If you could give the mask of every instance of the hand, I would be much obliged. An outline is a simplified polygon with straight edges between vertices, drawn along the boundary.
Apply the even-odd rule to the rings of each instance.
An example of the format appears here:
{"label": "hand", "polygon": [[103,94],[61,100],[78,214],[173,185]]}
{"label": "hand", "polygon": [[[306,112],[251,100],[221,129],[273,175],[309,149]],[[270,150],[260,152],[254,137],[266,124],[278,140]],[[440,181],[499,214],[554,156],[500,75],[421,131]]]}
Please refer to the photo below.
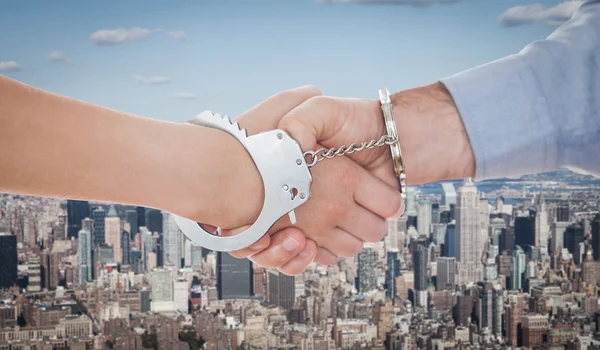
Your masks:
{"label": "hand", "polygon": [[[392,102],[407,175],[407,184],[412,185],[459,178],[473,177],[475,173],[474,155],[460,116],[449,93],[441,83],[437,83],[422,87],[397,93],[392,96]],[[285,116],[279,125],[301,144],[303,150],[314,150],[318,148],[317,143],[330,147],[335,147],[379,139],[386,131],[379,101],[362,99],[347,99],[318,96],[308,100]],[[378,147],[348,155],[353,160],[375,176],[394,188],[400,188],[394,173],[389,147]]]}
{"label": "hand", "polygon": [[[311,199],[296,210],[298,226],[309,240],[306,249],[311,250],[316,248],[311,240],[315,241],[319,247],[313,256],[316,262],[324,264],[333,263],[338,256],[354,256],[362,250],[364,241],[373,242],[382,240],[386,230],[385,218],[393,216],[400,210],[402,202],[398,191],[373,176],[349,159],[338,158],[327,161],[312,169],[313,181],[311,188]],[[279,268],[283,272],[289,274],[297,274],[303,271],[312,260],[307,259],[311,255],[307,253],[305,260],[300,253],[297,258],[290,260],[295,251],[285,252],[282,240],[266,236],[248,249],[231,253],[238,258],[248,257],[259,265],[269,268]],[[238,122],[252,134],[256,131],[272,129],[277,121],[275,117],[278,113],[272,113],[272,107],[286,105],[289,100],[280,94],[273,97],[241,117]],[[285,216],[274,227],[272,232],[291,226],[288,220]],[[291,228],[275,235],[299,233]],[[267,249],[256,253],[270,243],[270,239],[272,243]],[[287,94],[294,95],[294,89]],[[244,230],[245,226],[234,231]]]}

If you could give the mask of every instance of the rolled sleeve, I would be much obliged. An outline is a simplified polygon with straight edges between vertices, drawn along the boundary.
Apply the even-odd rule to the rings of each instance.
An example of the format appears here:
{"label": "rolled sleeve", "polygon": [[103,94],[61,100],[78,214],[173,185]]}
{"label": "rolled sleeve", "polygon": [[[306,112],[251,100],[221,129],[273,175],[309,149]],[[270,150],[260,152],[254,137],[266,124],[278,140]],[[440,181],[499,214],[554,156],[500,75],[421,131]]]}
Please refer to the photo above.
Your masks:
{"label": "rolled sleeve", "polygon": [[600,1],[586,1],[572,19],[558,29],[547,38],[529,45],[519,53],[460,73],[441,80],[452,96],[461,116],[475,155],[476,167],[476,180],[505,177],[518,177],[525,174],[537,173],[565,167],[577,171],[600,176]]}

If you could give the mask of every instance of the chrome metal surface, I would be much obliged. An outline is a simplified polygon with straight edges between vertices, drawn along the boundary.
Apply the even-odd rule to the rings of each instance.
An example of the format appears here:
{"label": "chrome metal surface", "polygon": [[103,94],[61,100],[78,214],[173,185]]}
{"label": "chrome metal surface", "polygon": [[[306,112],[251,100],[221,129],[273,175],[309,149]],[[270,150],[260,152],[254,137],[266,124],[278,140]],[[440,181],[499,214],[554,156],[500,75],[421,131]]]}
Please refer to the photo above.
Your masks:
{"label": "chrome metal surface", "polygon": [[393,114],[393,109],[389,91],[385,88],[379,90],[379,96],[384,118],[386,128],[388,136],[392,138],[394,142],[389,143],[395,174],[398,177],[400,186],[400,191],[402,198],[406,198],[405,189],[406,186],[405,181],[406,177],[405,168],[403,161],[396,124]]}
{"label": "chrome metal surface", "polygon": [[196,244],[215,251],[228,252],[246,248],[256,242],[266,234],[276,221],[286,214],[290,214],[290,220],[295,222],[295,215],[293,210],[307,201],[310,197],[310,187],[312,179],[308,166],[305,162],[296,162],[302,158],[302,152],[298,143],[282,130],[274,130],[250,136],[236,123],[232,123],[229,118],[208,112],[203,112],[189,123],[220,129],[235,137],[245,148],[253,160],[262,178],[264,189],[264,203],[260,215],[254,224],[246,230],[233,236],[228,237],[216,236],[205,230],[195,221],[175,215],[176,222],[185,235]]}

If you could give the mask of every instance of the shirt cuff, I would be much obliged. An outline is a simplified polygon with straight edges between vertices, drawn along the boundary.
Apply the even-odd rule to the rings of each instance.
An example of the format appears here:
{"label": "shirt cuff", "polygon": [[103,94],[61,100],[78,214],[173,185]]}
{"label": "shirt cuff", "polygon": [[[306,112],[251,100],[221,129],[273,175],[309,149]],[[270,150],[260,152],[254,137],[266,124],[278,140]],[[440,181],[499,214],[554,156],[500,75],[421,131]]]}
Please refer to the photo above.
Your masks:
{"label": "shirt cuff", "polygon": [[519,54],[510,56],[460,73],[441,80],[452,96],[461,116],[475,155],[476,169],[475,180],[506,177],[510,178],[519,177],[523,175],[553,170],[558,167],[557,154],[557,130],[549,114],[549,107],[540,85],[525,56]]}

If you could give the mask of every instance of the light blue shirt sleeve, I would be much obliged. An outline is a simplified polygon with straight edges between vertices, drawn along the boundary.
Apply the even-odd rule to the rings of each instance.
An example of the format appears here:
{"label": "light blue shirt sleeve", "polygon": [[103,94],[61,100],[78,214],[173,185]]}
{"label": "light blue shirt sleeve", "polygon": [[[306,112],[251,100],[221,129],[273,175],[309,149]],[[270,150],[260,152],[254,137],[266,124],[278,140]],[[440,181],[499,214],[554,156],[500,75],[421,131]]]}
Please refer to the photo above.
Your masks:
{"label": "light blue shirt sleeve", "polygon": [[453,97],[462,118],[475,155],[477,180],[504,177],[513,177],[563,168],[600,177],[600,0],[587,0],[575,15],[546,39],[530,44],[519,53],[460,73],[441,80]]}

